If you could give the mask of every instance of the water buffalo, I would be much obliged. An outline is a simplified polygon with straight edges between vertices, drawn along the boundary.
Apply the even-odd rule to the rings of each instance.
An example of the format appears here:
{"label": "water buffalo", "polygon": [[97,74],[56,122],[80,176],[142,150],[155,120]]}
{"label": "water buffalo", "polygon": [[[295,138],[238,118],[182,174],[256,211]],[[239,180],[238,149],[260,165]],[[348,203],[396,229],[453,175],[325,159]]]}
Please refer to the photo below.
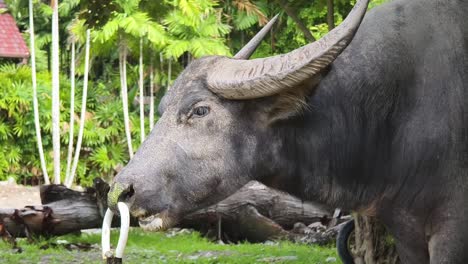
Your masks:
{"label": "water buffalo", "polygon": [[159,111],[162,115],[150,135],[127,166],[116,177],[108,202],[113,207],[118,200],[127,202],[143,227],[153,230],[173,226],[182,215],[219,201],[254,179],[307,200],[312,200],[378,217],[393,235],[403,263],[468,263],[468,61],[468,0],[396,0],[374,9],[364,16],[369,0],[359,0],[344,22],[322,39],[286,54],[267,58],[248,60],[258,41],[250,44],[235,57],[209,56],[192,62],[177,79],[162,101]]}

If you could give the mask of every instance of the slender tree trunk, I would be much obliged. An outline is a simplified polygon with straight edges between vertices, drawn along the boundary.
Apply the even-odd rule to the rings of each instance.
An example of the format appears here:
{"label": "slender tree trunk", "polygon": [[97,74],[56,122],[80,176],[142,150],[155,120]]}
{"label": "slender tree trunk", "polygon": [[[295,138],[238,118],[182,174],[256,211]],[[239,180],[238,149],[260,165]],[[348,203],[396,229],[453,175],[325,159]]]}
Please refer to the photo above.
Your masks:
{"label": "slender tree trunk", "polygon": [[144,106],[144,89],[143,62],[143,38],[140,38],[140,46],[139,67],[139,90],[140,96],[139,94],[140,102],[140,138],[142,144],[145,138],[145,127]]}
{"label": "slender tree trunk", "polygon": [[308,42],[312,42],[316,41],[316,40],[310,31],[297,14],[297,12],[290,7],[288,6],[287,2],[284,2],[284,0],[280,0],[278,1],[277,1],[281,7],[291,19],[295,22],[298,27],[303,33]]}
{"label": "slender tree trunk", "polygon": [[75,149],[75,153],[71,170],[69,177],[65,180],[65,185],[69,188],[73,183],[79,159],[82,141],[84,131],[84,127],[86,116],[86,104],[87,100],[88,80],[89,69],[90,47],[90,31],[89,28],[86,32],[85,56],[85,67],[84,72],[83,89],[82,102],[80,120],[80,124],[79,131],[77,139],[77,144]]}
{"label": "slender tree trunk", "polygon": [[275,53],[274,52],[276,43],[275,42],[275,27],[271,27],[273,28],[270,31],[270,42],[271,54]]}
{"label": "slender tree trunk", "polygon": [[334,4],[333,0],[327,0],[327,22],[329,31],[330,31],[335,27],[334,14]]}
{"label": "slender tree trunk", "polygon": [[154,126],[154,95],[155,91],[154,86],[154,68],[153,57],[151,57],[150,72],[150,105],[149,120],[149,124],[150,130],[151,132]]}
{"label": "slender tree trunk", "polygon": [[244,47],[245,45],[245,36],[244,31],[239,32],[241,33],[240,39],[241,43],[241,47]]}
{"label": "slender tree trunk", "polygon": [[59,69],[59,30],[58,25],[59,21],[58,10],[58,0],[52,0],[51,4],[53,12],[52,17],[52,133],[53,153],[54,175],[54,184],[60,184],[61,180],[60,155],[60,98]]}
{"label": "slender tree trunk", "polygon": [[67,159],[66,178],[65,176],[66,182],[70,177],[71,168],[74,140],[74,119],[75,111],[74,113],[75,101],[75,46],[75,41],[73,40],[71,44],[71,51],[70,74],[71,85],[70,96],[70,113],[69,136],[69,141],[68,148]]}
{"label": "slender tree trunk", "polygon": [[170,89],[171,80],[172,64],[172,58],[169,58],[168,69],[168,76],[167,85],[167,89]]}
{"label": "slender tree trunk", "polygon": [[129,154],[130,159],[133,158],[133,151],[131,135],[130,128],[128,101],[127,78],[126,80],[126,63],[127,51],[125,45],[121,39],[119,59],[120,77],[121,81],[122,99],[124,119],[124,123],[127,142]]}
{"label": "slender tree trunk", "polygon": [[160,61],[160,69],[161,75],[164,71],[164,69],[163,65],[164,61],[163,54],[161,51],[159,55]]}
{"label": "slender tree trunk", "polygon": [[41,134],[41,130],[40,126],[38,105],[37,92],[36,67],[35,56],[35,39],[34,28],[33,5],[33,0],[29,0],[29,22],[31,58],[31,69],[33,93],[33,98],[34,118],[36,134],[37,144],[40,159],[41,167],[43,174],[45,184],[50,184],[50,181],[46,166],[43,147]]}

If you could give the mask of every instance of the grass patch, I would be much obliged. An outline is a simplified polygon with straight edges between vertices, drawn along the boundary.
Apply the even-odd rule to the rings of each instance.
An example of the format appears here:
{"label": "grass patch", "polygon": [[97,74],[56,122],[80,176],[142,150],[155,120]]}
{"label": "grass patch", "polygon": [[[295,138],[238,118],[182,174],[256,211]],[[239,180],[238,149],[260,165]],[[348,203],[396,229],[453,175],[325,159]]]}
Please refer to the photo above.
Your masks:
{"label": "grass patch", "polygon": [[[223,245],[214,243],[202,237],[197,233],[181,234],[171,237],[164,233],[146,233],[138,229],[132,229],[129,235],[129,240],[125,252],[124,263],[326,263],[326,259],[330,257],[338,259],[332,263],[340,263],[333,247],[324,247],[296,244],[283,241],[269,245],[245,243],[233,245]],[[14,253],[8,244],[0,241],[0,263],[103,263],[100,251],[100,234],[83,234],[81,235],[67,235],[46,240],[38,239],[37,243],[29,244],[23,238],[18,243],[23,249],[23,253]],[[62,245],[52,246],[59,240],[65,240],[71,243],[90,243],[94,245],[90,251],[75,250],[69,251]],[[118,232],[113,231],[111,238],[115,246],[118,239]],[[40,249],[40,248],[50,246],[46,249]]]}

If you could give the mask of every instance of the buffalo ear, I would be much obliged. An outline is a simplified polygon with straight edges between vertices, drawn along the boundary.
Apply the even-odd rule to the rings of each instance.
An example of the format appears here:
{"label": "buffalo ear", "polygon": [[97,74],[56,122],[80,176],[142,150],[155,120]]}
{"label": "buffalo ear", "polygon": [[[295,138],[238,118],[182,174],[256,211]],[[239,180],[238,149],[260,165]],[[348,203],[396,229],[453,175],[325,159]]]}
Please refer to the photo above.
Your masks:
{"label": "buffalo ear", "polygon": [[309,110],[309,106],[308,101],[313,94],[321,79],[321,77],[319,78],[315,77],[302,83],[293,89],[288,90],[272,96],[269,99],[268,107],[266,107],[267,112],[268,116],[267,119],[270,124],[276,121],[287,119],[297,115],[301,114],[305,111]]}

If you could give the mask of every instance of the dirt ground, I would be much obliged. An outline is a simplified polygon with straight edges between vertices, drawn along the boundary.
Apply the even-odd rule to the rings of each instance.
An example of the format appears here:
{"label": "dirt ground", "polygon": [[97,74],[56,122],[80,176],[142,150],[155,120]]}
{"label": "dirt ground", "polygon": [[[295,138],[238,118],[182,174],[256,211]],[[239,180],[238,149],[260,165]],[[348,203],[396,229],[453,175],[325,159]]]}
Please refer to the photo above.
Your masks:
{"label": "dirt ground", "polygon": [[39,191],[39,187],[37,186],[32,187],[28,186],[18,185],[13,182],[4,181],[0,183],[0,208],[21,208],[27,205],[39,205],[41,204]]}

